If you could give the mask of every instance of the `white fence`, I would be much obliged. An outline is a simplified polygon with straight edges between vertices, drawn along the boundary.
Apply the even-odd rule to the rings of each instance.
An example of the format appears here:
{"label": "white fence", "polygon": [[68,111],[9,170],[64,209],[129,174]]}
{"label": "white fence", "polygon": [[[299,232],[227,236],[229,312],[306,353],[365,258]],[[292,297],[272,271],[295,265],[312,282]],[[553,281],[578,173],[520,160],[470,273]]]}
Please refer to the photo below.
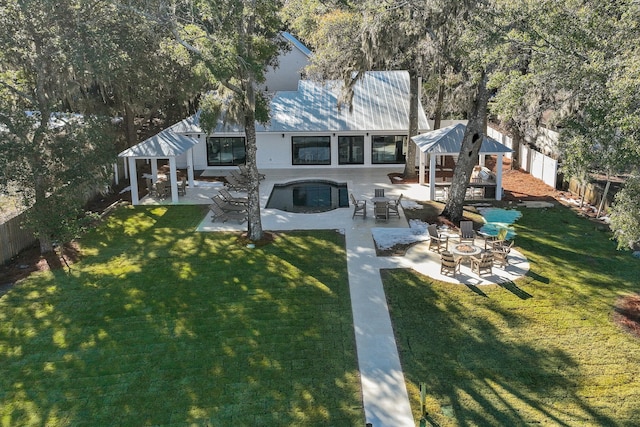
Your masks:
{"label": "white fence", "polygon": [[[535,150],[521,143],[519,153],[521,169],[529,173],[536,178],[540,179],[546,184],[556,189],[557,179],[558,161]],[[488,127],[487,132],[488,136],[513,149],[513,143],[512,138],[502,133],[498,130]],[[544,137],[547,141],[550,137],[549,133],[545,133]],[[507,157],[511,157],[510,153]]]}

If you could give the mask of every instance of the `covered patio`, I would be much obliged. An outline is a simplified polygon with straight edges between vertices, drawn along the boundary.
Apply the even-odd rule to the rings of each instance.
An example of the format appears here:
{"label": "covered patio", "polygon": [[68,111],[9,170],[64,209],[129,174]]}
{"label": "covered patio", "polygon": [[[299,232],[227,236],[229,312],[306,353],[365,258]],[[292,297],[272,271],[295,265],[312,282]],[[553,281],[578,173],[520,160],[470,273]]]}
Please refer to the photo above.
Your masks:
{"label": "covered patio", "polygon": [[[460,152],[465,131],[466,125],[459,123],[450,126],[418,135],[411,138],[416,144],[420,151],[419,164],[419,184],[424,185],[425,181],[427,157],[429,161],[429,193],[428,200],[436,200],[436,190],[437,186],[445,187],[451,183],[442,182],[436,185],[436,178],[437,160],[446,156],[457,156]],[[497,155],[496,165],[502,165],[504,153],[512,153],[512,149],[491,138],[484,136],[479,154],[479,165],[483,167],[485,155]],[[480,188],[495,187],[495,200],[502,200],[502,168],[498,166],[494,182],[485,177],[479,176],[475,178],[471,185]]]}
{"label": "covered patio", "polygon": [[158,159],[168,159],[169,163],[169,175],[168,180],[171,190],[171,203],[178,203],[178,186],[176,161],[176,157],[186,154],[187,162],[187,177],[189,187],[193,189],[195,185],[193,167],[193,161],[192,148],[199,142],[196,138],[189,136],[177,134],[169,129],[166,129],[150,138],[142,142],[119,153],[118,157],[126,158],[128,167],[131,190],[132,204],[137,206],[140,202],[138,183],[138,175],[136,165],[136,160],[140,159],[149,160],[151,164],[151,180],[155,183],[158,179]]}

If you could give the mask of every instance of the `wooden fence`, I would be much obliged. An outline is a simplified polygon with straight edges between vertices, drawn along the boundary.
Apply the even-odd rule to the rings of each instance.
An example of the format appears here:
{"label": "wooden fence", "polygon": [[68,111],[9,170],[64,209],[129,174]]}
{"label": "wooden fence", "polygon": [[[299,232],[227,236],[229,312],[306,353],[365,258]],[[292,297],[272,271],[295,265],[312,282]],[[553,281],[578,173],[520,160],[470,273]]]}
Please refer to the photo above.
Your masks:
{"label": "wooden fence", "polygon": [[23,228],[21,225],[24,219],[25,213],[22,213],[0,224],[0,263],[4,264],[24,249],[34,244],[37,240],[31,231]]}

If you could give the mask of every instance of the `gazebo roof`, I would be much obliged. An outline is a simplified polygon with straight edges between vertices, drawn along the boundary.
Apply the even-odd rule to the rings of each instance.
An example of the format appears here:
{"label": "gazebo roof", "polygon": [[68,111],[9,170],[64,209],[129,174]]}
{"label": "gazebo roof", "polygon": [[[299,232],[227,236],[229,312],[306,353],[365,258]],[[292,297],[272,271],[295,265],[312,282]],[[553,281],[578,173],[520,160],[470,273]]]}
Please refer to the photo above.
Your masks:
{"label": "gazebo roof", "polygon": [[165,129],[159,133],[138,144],[123,151],[117,156],[122,157],[151,158],[165,158],[178,156],[190,149],[198,143],[197,139],[190,136],[177,134],[169,129]]}
{"label": "gazebo roof", "polygon": [[[446,127],[438,129],[415,136],[411,138],[422,152],[426,153],[441,154],[458,154],[460,151],[464,135],[466,129],[466,125],[460,123]],[[484,136],[480,150],[480,154],[490,154],[509,153],[513,151],[512,149],[494,139]]]}

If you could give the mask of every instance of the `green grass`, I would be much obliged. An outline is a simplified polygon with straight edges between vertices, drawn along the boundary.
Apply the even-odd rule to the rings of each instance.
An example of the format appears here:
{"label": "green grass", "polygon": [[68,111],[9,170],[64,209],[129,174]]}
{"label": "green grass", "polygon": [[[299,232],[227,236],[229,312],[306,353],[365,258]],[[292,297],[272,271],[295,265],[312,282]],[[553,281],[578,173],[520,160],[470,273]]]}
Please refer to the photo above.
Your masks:
{"label": "green grass", "polygon": [[473,425],[517,426],[521,425],[620,426],[636,425],[640,417],[640,342],[612,322],[613,307],[618,297],[640,290],[640,263],[627,252],[617,252],[608,232],[599,231],[595,225],[562,206],[547,210],[523,209],[523,217],[515,223],[518,249],[530,259],[531,273],[519,281],[501,286],[470,287],[437,282],[413,272],[404,270],[386,270],[383,278],[414,416],[420,418],[420,383],[425,383],[427,393],[426,406],[429,421],[440,426]]}
{"label": "green grass", "polygon": [[192,425],[233,426],[364,425],[349,294],[344,236],[331,231],[280,234],[273,243],[252,250],[239,243],[236,234],[197,233],[192,230],[206,213],[198,206],[124,208],[116,211],[103,226],[81,239],[83,258],[72,270],[33,275],[0,299],[0,426]]}

